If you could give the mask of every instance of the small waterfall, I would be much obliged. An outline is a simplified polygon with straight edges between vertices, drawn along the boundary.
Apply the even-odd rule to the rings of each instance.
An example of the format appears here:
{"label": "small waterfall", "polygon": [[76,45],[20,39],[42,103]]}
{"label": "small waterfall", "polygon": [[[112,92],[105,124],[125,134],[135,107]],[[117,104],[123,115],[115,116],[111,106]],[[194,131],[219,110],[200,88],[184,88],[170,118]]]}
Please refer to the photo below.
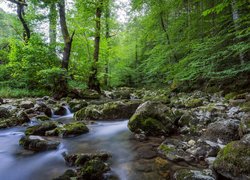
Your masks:
{"label": "small waterfall", "polygon": [[70,115],[72,114],[69,108],[69,106],[62,106],[64,107],[66,111],[65,116]]}

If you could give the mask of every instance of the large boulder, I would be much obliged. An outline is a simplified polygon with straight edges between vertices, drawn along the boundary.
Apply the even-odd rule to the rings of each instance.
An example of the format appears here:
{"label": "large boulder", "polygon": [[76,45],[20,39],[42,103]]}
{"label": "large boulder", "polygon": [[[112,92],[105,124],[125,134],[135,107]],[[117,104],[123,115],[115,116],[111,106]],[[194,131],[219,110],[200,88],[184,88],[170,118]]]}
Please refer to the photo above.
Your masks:
{"label": "large boulder", "polygon": [[52,130],[48,131],[46,131],[45,135],[48,136],[55,136],[66,137],[70,137],[79,135],[84,134],[89,132],[89,130],[85,123],[81,122],[71,122],[73,123],[66,124],[58,127]]}
{"label": "large boulder", "polygon": [[74,117],[76,121],[91,120],[106,120],[125,119],[131,117],[140,103],[139,101],[116,101],[114,102],[110,102],[99,105],[90,105],[82,109],[75,113]]}
{"label": "large boulder", "polygon": [[213,123],[209,124],[208,128],[207,129],[203,135],[204,139],[210,140],[216,142],[221,142],[224,144],[226,144],[234,140],[239,140],[240,137],[239,134],[240,121],[235,119],[229,119],[227,120],[219,120]]}
{"label": "large boulder", "polygon": [[161,103],[149,101],[147,101],[139,106],[134,114],[130,119],[128,125],[129,129],[133,132],[135,133],[139,133],[143,132],[147,135],[164,135],[169,134],[175,130],[176,130],[175,123],[182,114],[178,112],[174,113],[169,107]]}
{"label": "large boulder", "polygon": [[219,153],[216,159],[213,164],[213,168],[220,174],[225,177],[234,180],[245,180],[250,179],[250,134],[243,136],[243,138],[239,141],[234,141],[226,145]]}
{"label": "large boulder", "polygon": [[37,152],[50,150],[57,149],[57,148],[60,143],[61,142],[53,141],[46,140],[38,136],[24,136],[20,139],[19,144],[24,147],[24,149],[35,151]]}

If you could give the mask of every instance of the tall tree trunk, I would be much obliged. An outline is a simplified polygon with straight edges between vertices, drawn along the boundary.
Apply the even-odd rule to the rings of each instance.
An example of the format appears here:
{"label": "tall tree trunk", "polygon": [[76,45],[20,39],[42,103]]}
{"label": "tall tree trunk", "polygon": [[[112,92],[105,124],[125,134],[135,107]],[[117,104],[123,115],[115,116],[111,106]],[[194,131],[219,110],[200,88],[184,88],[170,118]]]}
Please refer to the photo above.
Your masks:
{"label": "tall tree trunk", "polygon": [[49,34],[50,46],[53,47],[53,51],[56,52],[56,47],[57,31],[57,16],[56,5],[55,3],[51,3],[49,9],[50,7],[49,18]]}
{"label": "tall tree trunk", "polygon": [[107,43],[107,50],[106,55],[105,68],[104,85],[107,87],[109,87],[109,67],[110,45],[110,28],[109,24],[110,18],[110,4],[109,0],[107,0],[106,4],[105,17],[105,23],[106,31],[105,36]]}
{"label": "tall tree trunk", "polygon": [[[238,21],[240,16],[239,11],[237,6],[237,2],[236,0],[232,0],[231,4],[232,14],[233,21],[235,30],[235,35],[236,33],[235,38],[236,36],[238,43],[240,40],[240,39],[237,34],[238,34],[240,27],[240,25]],[[244,64],[244,55],[241,51],[239,54],[240,63],[243,64]]]}
{"label": "tall tree trunk", "polygon": [[8,1],[13,3],[17,5],[17,13],[18,17],[22,24],[24,30],[23,35],[23,39],[27,44],[29,40],[30,39],[31,33],[27,23],[25,20],[24,15],[25,17],[24,7],[28,5],[26,4],[25,0],[8,0]]}
{"label": "tall tree trunk", "polygon": [[65,0],[60,0],[59,5],[58,3],[59,9],[60,23],[62,35],[63,35],[64,43],[64,49],[62,61],[62,68],[67,70],[68,72],[69,61],[73,39],[75,32],[75,30],[70,37],[66,21],[65,8]]}
{"label": "tall tree trunk", "polygon": [[88,85],[89,89],[91,89],[95,90],[100,93],[101,91],[100,87],[100,83],[97,77],[97,63],[99,59],[100,41],[101,22],[102,8],[103,2],[104,1],[100,0],[98,6],[97,4],[96,13],[96,22],[95,33],[94,48],[93,63],[91,73],[89,79]]}
{"label": "tall tree trunk", "polygon": [[[60,21],[61,31],[63,36],[64,42],[64,49],[62,61],[62,69],[66,70],[66,72],[68,71],[69,61],[73,39],[75,32],[75,30],[70,37],[66,21],[65,4],[65,0],[60,0],[59,4],[58,2],[59,12]],[[61,75],[59,82],[59,88],[56,93],[56,98],[58,98],[58,99],[67,95],[68,87],[66,75]]]}
{"label": "tall tree trunk", "polygon": [[[164,14],[162,11],[160,14],[161,26],[166,35],[167,41],[167,43],[170,47],[171,45],[169,34],[168,35],[166,24],[165,26]],[[174,53],[173,51],[173,57],[176,63],[178,60],[176,54],[174,49],[173,48]]]}

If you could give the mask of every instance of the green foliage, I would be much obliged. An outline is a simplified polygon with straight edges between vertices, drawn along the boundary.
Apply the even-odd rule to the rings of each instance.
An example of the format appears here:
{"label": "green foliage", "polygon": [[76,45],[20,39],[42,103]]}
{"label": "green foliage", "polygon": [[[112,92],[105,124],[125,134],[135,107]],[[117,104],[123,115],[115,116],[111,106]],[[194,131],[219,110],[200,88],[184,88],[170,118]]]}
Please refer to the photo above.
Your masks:
{"label": "green foliage", "polygon": [[31,97],[41,97],[46,96],[52,94],[48,91],[44,90],[35,90],[19,89],[15,89],[7,87],[1,87],[0,90],[0,97],[5,98],[14,98]]}
{"label": "green foliage", "polygon": [[61,77],[66,77],[67,75],[66,71],[64,69],[57,67],[53,67],[53,68],[41,70],[37,73],[37,75],[39,78],[39,82],[43,88],[49,89],[54,91],[55,90],[57,89],[60,84],[59,85]]}

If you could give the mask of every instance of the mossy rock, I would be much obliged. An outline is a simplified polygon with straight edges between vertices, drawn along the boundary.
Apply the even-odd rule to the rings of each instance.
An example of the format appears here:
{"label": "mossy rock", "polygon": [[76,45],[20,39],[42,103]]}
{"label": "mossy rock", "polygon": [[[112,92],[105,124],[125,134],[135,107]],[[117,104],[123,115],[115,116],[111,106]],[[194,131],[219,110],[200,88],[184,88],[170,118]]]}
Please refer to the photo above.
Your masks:
{"label": "mossy rock", "polygon": [[220,150],[216,159],[213,164],[213,168],[220,174],[225,177],[231,179],[239,180],[244,179],[249,179],[250,175],[250,144],[243,143],[242,141],[234,141],[225,146],[224,148]]}
{"label": "mossy rock", "polygon": [[58,135],[62,137],[68,137],[75,136],[87,133],[89,132],[89,130],[85,123],[81,122],[73,122],[71,123],[63,125],[65,126],[59,127],[56,129],[58,131]]}
{"label": "mossy rock", "polygon": [[130,118],[133,114],[140,103],[140,101],[116,101],[114,102],[110,102],[99,105],[90,105],[76,112],[74,116],[75,120],[79,121],[90,120],[108,120],[125,119]]}
{"label": "mossy rock", "polygon": [[168,144],[162,143],[158,148],[158,152],[164,156],[165,156],[165,158],[169,160],[174,162],[185,161],[190,161],[193,159],[189,157],[191,156],[190,155],[181,149],[179,149],[174,146],[170,144]]}
{"label": "mossy rock", "polygon": [[108,153],[100,152],[101,153],[97,153],[91,154],[92,153],[78,154],[73,154],[69,155],[67,154],[63,154],[66,162],[69,166],[77,167],[76,172],[77,170],[76,174],[74,173],[71,175],[67,175],[70,176],[72,178],[78,179],[95,180],[100,180],[104,179],[104,173],[105,173],[110,170],[109,166],[104,162],[107,161],[109,157],[111,157]]}
{"label": "mossy rock", "polygon": [[37,115],[35,118],[41,121],[47,121],[51,119],[47,116],[45,115]]}
{"label": "mossy rock", "polygon": [[128,125],[129,128],[132,132],[137,133],[145,132],[146,135],[150,135],[154,136],[163,135],[169,134],[177,128],[174,125],[178,115],[175,115],[173,111],[165,105],[164,104],[150,101],[147,101],[138,107],[138,108],[134,114],[130,119]]}
{"label": "mossy rock", "polygon": [[225,97],[226,100],[234,99],[237,95],[239,93],[235,92],[233,92],[226,94]]}
{"label": "mossy rock", "polygon": [[250,112],[250,101],[246,102],[245,102],[241,104],[240,103],[241,110],[245,112]]}
{"label": "mossy rock", "polygon": [[65,171],[64,174],[58,177],[53,179],[54,180],[70,180],[77,179],[77,172],[71,169],[69,169]]}
{"label": "mossy rock", "polygon": [[1,107],[0,108],[0,118],[10,118],[12,116],[10,112],[7,108]]}
{"label": "mossy rock", "polygon": [[215,180],[216,178],[212,171],[213,170],[208,169],[202,170],[195,170],[185,169],[181,169],[177,171],[176,171],[174,175],[174,179],[177,180]]}
{"label": "mossy rock", "polygon": [[104,152],[101,152],[97,153],[89,153],[75,154],[67,155],[69,154],[64,154],[64,158],[68,165],[71,166],[84,166],[84,165],[86,162],[97,158],[103,161],[107,161],[111,156],[110,154]]}
{"label": "mossy rock", "polygon": [[45,122],[39,125],[32,126],[27,128],[25,132],[26,135],[39,135],[44,136],[47,130],[48,131],[52,130],[56,128],[57,128],[57,123],[55,122]]}
{"label": "mossy rock", "polygon": [[100,180],[104,179],[103,174],[108,171],[110,170],[108,166],[101,160],[97,158],[92,160],[91,160],[85,163],[85,165],[81,168],[80,172],[80,176],[82,179],[95,180]]}
{"label": "mossy rock", "polygon": [[20,139],[19,144],[24,147],[24,149],[35,151],[37,152],[50,150],[57,149],[57,148],[60,143],[61,142],[53,141],[45,140],[45,139],[35,136],[24,136]]}
{"label": "mossy rock", "polygon": [[189,108],[194,108],[200,106],[204,105],[203,104],[203,100],[202,99],[198,99],[194,98],[195,99],[191,99],[186,102],[185,101],[185,106]]}

